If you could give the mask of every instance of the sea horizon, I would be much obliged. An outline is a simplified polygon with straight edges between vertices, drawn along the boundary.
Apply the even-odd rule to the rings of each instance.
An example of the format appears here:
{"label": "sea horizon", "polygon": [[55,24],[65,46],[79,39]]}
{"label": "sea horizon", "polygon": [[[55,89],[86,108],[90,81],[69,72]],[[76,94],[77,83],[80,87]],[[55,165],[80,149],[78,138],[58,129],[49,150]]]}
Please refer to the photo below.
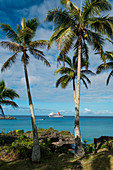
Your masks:
{"label": "sea horizon", "polygon": [[[98,138],[102,136],[113,136],[113,116],[80,116],[80,126],[81,134],[83,141],[88,139],[88,143],[92,143],[94,142],[94,138]],[[40,128],[47,129],[51,127],[59,131],[70,131],[74,136],[74,116],[66,116],[59,118],[51,118],[47,115],[37,115],[35,116],[36,120],[37,128]],[[0,132],[4,131],[6,133],[9,131],[20,129],[23,129],[24,131],[24,132],[33,130],[32,129],[31,116],[29,115],[10,115],[16,118],[15,120],[5,120],[7,119],[0,120]]]}

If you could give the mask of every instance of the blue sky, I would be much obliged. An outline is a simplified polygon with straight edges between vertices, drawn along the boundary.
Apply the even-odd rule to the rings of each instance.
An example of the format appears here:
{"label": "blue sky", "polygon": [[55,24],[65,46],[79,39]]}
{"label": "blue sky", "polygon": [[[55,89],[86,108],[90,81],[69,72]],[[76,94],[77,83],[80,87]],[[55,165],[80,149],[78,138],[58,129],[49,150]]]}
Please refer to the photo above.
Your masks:
{"label": "blue sky", "polygon": [[[74,115],[73,93],[72,88],[72,83],[64,90],[60,88],[55,88],[55,82],[59,76],[54,75],[54,72],[57,67],[56,59],[59,52],[54,44],[50,50],[43,49],[47,59],[50,62],[51,66],[50,68],[46,67],[42,62],[35,59],[31,56],[30,63],[28,67],[28,71],[30,80],[32,95],[35,108],[35,115],[43,115],[48,114],[52,111],[61,111],[65,115],[69,116],[70,115]],[[16,29],[16,25],[21,22],[22,18],[30,19],[36,17],[39,19],[40,23],[35,39],[45,39],[49,40],[49,39],[53,32],[52,30],[53,26],[52,23],[47,23],[43,22],[43,21],[47,14],[48,10],[54,9],[61,6],[58,0],[20,0],[15,0],[17,1],[11,0],[0,0],[0,23],[7,23],[14,29]],[[91,83],[89,86],[88,90],[81,84],[80,114],[80,116],[88,115],[92,116],[96,115],[113,115],[113,79],[111,79],[109,84],[110,85],[106,86],[106,80],[109,72],[104,72],[100,75],[90,77]],[[4,107],[7,114],[29,114],[28,101],[25,84],[24,77],[23,66],[20,60],[21,56],[20,56],[15,64],[11,68],[0,74],[0,78],[5,80],[7,86],[16,90],[20,96],[20,99],[16,100],[19,106],[19,109],[15,110],[9,107]],[[94,54],[90,47],[90,69],[95,72],[97,67],[101,62],[98,56]],[[7,50],[0,47],[0,69],[3,64],[12,54],[11,52]],[[106,41],[105,50],[112,50],[113,46]],[[0,32],[0,41],[4,40],[8,40],[4,33]],[[80,7],[80,1],[78,0],[73,1]],[[113,16],[113,10],[108,14]],[[69,55],[71,56],[72,54],[70,51]],[[112,1],[109,2],[113,5]]]}

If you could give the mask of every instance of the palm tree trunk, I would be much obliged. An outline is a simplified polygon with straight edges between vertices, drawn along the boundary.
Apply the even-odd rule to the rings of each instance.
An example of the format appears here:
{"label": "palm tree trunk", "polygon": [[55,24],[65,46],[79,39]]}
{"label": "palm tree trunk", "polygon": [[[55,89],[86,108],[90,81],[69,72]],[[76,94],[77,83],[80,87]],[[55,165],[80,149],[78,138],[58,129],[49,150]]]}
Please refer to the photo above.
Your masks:
{"label": "palm tree trunk", "polygon": [[82,142],[81,134],[80,134],[79,119],[79,110],[80,94],[80,81],[81,65],[81,29],[80,32],[78,39],[79,43],[78,52],[78,61],[77,76],[77,84],[76,88],[77,86],[76,93],[76,98],[75,113],[75,155],[76,157],[83,156],[85,154],[84,149]]}
{"label": "palm tree trunk", "polygon": [[29,101],[30,110],[31,114],[31,118],[33,131],[33,145],[32,158],[32,162],[39,162],[40,160],[40,149],[39,145],[38,136],[37,128],[35,118],[33,106],[31,95],[30,88],[29,84],[28,75],[27,71],[25,57],[24,60],[24,65],[25,77],[27,88],[28,97]]}
{"label": "palm tree trunk", "polygon": [[5,115],[2,107],[0,104],[0,108],[3,116],[5,119]]}
{"label": "palm tree trunk", "polygon": [[75,87],[75,79],[73,79],[73,89],[74,101],[75,107],[76,105],[76,100]]}

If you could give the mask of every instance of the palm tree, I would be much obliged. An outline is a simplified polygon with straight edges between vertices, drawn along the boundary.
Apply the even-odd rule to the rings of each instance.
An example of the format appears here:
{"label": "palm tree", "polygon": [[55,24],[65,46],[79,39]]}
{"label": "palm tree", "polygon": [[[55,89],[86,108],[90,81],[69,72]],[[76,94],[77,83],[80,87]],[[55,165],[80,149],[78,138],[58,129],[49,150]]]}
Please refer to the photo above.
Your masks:
{"label": "palm tree", "polygon": [[[65,54],[72,48],[75,52],[77,48],[78,49],[77,80],[76,98],[75,119],[75,149],[78,145],[80,152],[80,148],[78,144],[82,141],[79,126],[79,111],[80,91],[80,80],[81,66],[81,62],[82,44],[84,44],[86,55],[85,54],[86,62],[86,68],[89,66],[87,65],[89,56],[87,52],[88,48],[88,44],[93,46],[93,50],[97,51],[101,48],[102,50],[102,45],[104,44],[104,40],[101,35],[102,34],[106,34],[111,35],[112,33],[112,29],[113,25],[112,24],[113,20],[112,17],[104,16],[102,17],[100,13],[105,12],[111,10],[112,6],[110,4],[107,0],[85,0],[83,5],[81,1],[81,9],[78,8],[75,3],[73,3],[69,0],[60,0],[61,4],[64,5],[65,9],[63,10],[61,9],[57,9],[49,11],[45,20],[50,22],[53,21],[54,23],[54,32],[50,39],[49,47],[50,47],[52,42],[56,41],[58,49],[60,50],[60,55],[62,54],[64,59],[65,58]],[[75,150],[75,155],[80,155],[77,151],[79,149]],[[81,152],[81,157],[83,155]]]}
{"label": "palm tree", "polygon": [[[105,51],[102,51],[98,54],[101,54],[101,59],[103,63],[97,67],[97,74],[99,74],[103,71],[107,70],[111,70],[108,76],[106,83],[106,85],[108,85],[110,80],[111,76],[113,76],[113,51],[109,52],[110,51],[103,52]],[[113,41],[107,38],[107,40],[113,44]]]}
{"label": "palm tree", "polygon": [[[62,76],[58,79],[56,83],[56,87],[58,87],[60,84],[62,88],[66,88],[70,81],[71,82],[72,80],[73,84],[73,90],[74,100],[75,110],[76,108],[76,100],[75,85],[75,80],[77,77],[77,55],[76,53],[73,57],[72,62],[71,59],[69,57],[65,56],[64,62],[65,60],[66,66],[64,70],[64,66],[63,66],[59,69],[55,71],[56,74],[60,73]],[[89,74],[94,75],[94,73],[92,71],[88,70],[81,70],[80,78],[83,83],[84,84],[86,88],[88,88],[87,83],[91,84],[91,82],[85,74]],[[85,67],[86,62],[82,57],[81,68]],[[81,154],[80,152],[80,150],[78,151],[76,152],[80,154]],[[63,60],[63,57],[61,57],[60,60]],[[82,149],[81,152],[84,152],[84,148],[83,150]],[[80,145],[82,145],[81,141],[79,144]],[[84,147],[82,146],[81,146],[81,149]],[[78,149],[77,147],[76,150]]]}
{"label": "palm tree", "polygon": [[[29,81],[28,77],[27,66],[29,63],[29,57],[30,59],[29,53],[34,56],[37,59],[41,60],[48,66],[50,66],[49,62],[44,58],[44,53],[36,48],[39,47],[45,47],[46,44],[47,46],[48,41],[44,40],[31,41],[32,39],[35,35],[37,28],[39,25],[39,23],[37,19],[36,18],[29,20],[26,21],[24,17],[21,21],[21,29],[19,25],[17,25],[17,32],[16,32],[7,24],[3,24],[2,22],[1,27],[2,31],[6,33],[6,36],[13,42],[4,41],[0,42],[0,45],[5,48],[7,48],[14,53],[4,64],[1,70],[2,71],[9,67],[14,63],[16,62],[16,59],[19,53],[22,52],[21,60],[24,65],[25,78],[26,82],[28,97],[29,101],[29,105],[31,114],[31,118],[33,131],[33,142],[32,161],[35,162],[39,162],[40,160],[40,149],[38,140],[38,136],[36,123],[35,118],[34,111],[31,94],[30,89]],[[29,52],[28,54],[27,52],[28,50]]]}
{"label": "palm tree", "polygon": [[0,109],[4,118],[5,118],[5,115],[3,110],[2,105],[10,105],[16,108],[17,107],[19,106],[13,101],[12,101],[15,97],[19,98],[19,95],[12,89],[8,89],[6,86],[4,81],[2,81],[4,80],[0,81]]}

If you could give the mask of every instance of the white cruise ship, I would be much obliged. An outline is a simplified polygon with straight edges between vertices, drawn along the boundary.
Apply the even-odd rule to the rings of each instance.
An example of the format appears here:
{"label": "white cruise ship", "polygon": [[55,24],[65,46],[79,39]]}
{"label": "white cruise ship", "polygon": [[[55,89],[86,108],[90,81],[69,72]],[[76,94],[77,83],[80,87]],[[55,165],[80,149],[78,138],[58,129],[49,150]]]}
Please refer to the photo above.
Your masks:
{"label": "white cruise ship", "polygon": [[49,117],[59,117],[57,118],[62,117],[63,117],[62,113],[61,115],[60,112],[56,113],[53,113],[53,112],[49,114]]}

